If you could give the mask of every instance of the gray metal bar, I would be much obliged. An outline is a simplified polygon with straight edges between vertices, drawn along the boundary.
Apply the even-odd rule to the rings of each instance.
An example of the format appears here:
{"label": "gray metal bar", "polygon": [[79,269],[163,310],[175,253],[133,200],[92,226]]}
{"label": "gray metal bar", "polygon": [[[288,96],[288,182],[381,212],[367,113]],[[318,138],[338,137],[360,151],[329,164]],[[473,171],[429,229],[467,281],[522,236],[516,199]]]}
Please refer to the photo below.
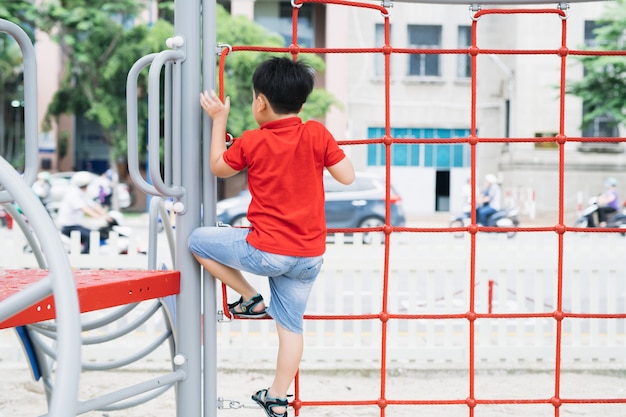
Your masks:
{"label": "gray metal bar", "polygon": [[[24,74],[24,106],[25,164],[23,177],[27,184],[32,185],[36,177],[39,163],[38,150],[37,83],[37,66],[34,46],[27,35],[18,25],[0,18],[0,32],[5,32],[14,38],[20,47],[23,58]],[[0,191],[0,203],[8,202],[14,200],[6,191]]]}
{"label": "gray metal bar", "polygon": [[[126,409],[145,403],[161,395],[171,388],[173,384],[164,386],[159,389],[155,389],[144,395],[126,401],[120,402],[107,406],[101,407],[98,411],[114,411]],[[106,414],[103,415],[106,416]]]}
{"label": "gray metal bar", "polygon": [[19,292],[8,298],[7,298],[0,303],[0,318],[4,319],[12,317],[23,310],[48,296],[52,293],[52,284],[50,278],[47,277],[34,283],[24,290]]}
{"label": "gray metal bar", "polygon": [[[138,361],[152,352],[171,336],[171,331],[167,330],[161,334],[148,345],[139,351],[120,360],[102,363],[82,363],[80,367],[85,370],[107,370],[119,368]],[[32,332],[31,335],[33,343],[37,345],[41,351],[54,360],[57,360],[57,356],[54,351],[53,347],[45,342],[42,338],[43,334],[39,332]]]}
{"label": "gray metal bar", "polygon": [[137,303],[129,304],[118,307],[115,311],[110,313],[105,316],[99,317],[95,319],[89,321],[85,321],[81,322],[81,327],[82,331],[87,331],[102,327],[111,323],[128,314],[137,307],[141,303]]}
{"label": "gray metal bar", "polygon": [[169,62],[165,65],[164,88],[164,130],[163,134],[164,138],[164,155],[170,155],[170,157],[164,159],[164,172],[163,176],[165,184],[175,184],[172,181],[172,137],[173,133],[172,126],[173,113],[177,107],[172,107],[172,67],[177,64]]}
{"label": "gray metal bar", "polygon": [[172,269],[176,269],[176,260],[175,253],[176,243],[172,225],[169,216],[169,214],[162,203],[158,206],[162,220],[165,234],[168,242],[168,246],[172,262]]}
{"label": "gray metal bar", "polygon": [[[179,50],[167,50],[158,53],[151,64],[149,72],[148,115],[148,152],[150,177],[152,180],[154,187],[158,190],[160,195],[179,198],[184,196],[184,189],[179,186],[169,186],[164,183],[161,172],[160,150],[161,146],[160,141],[161,134],[160,125],[160,77],[162,67],[168,62],[186,59],[183,51]],[[173,79],[174,86],[178,83]]]}
{"label": "gray metal bar", "polygon": [[153,53],[138,59],[129,71],[126,88],[127,94],[126,102],[127,108],[127,143],[128,165],[129,173],[134,185],[147,194],[152,195],[158,195],[158,190],[142,178],[139,168],[139,153],[137,96],[138,92],[137,87],[139,73],[153,61],[157,54]]}
{"label": "gray metal bar", "polygon": [[[155,389],[159,389],[166,385],[170,385],[175,383],[184,379],[185,375],[183,371],[177,371],[128,387],[127,387],[93,399],[81,402],[79,405],[77,414],[82,414],[93,410],[97,410],[110,404],[114,404],[118,402]],[[71,416],[76,415],[67,413],[65,416]]]}
{"label": "gray metal bar", "polygon": [[[181,133],[181,157],[185,159],[181,167],[181,185],[186,190],[184,214],[176,218],[176,269],[180,271],[181,290],[176,299],[176,322],[177,344],[176,367],[186,369],[187,378],[178,384],[177,397],[177,417],[202,416],[202,406],[201,317],[201,280],[200,267],[187,248],[187,240],[192,231],[200,225],[201,209],[201,200],[200,107],[198,102],[200,89],[200,25],[201,17],[200,1],[175,1],[175,29],[177,34],[183,38],[186,55],[185,61],[181,63],[181,101],[180,112]],[[211,368],[203,372],[212,372]]]}
{"label": "gray metal bar", "polygon": [[56,379],[58,387],[51,395],[49,410],[51,416],[62,416],[75,415],[77,404],[81,354],[79,309],[77,292],[71,267],[58,232],[50,216],[36,195],[32,192],[31,187],[6,160],[0,157],[0,182],[20,206],[33,228],[36,232],[43,251],[48,261],[49,274],[52,278],[52,291],[55,300],[57,325],[59,330],[57,347],[58,365]]}
{"label": "gray metal bar", "polygon": [[160,213],[163,228],[163,232],[166,236],[168,242],[168,246],[172,263],[171,269],[175,269],[175,242],[171,223],[167,212],[165,208],[161,197],[155,196],[150,201],[149,214],[149,218],[148,259],[148,269],[159,269],[156,264],[157,260],[158,224],[158,217]]}
{"label": "gray metal bar", "polygon": [[172,119],[172,133],[171,156],[170,160],[172,163],[172,184],[179,185],[181,184],[181,168],[183,163],[182,148],[181,125],[181,108],[182,78],[181,65],[178,63],[174,63],[172,71],[173,71],[172,82],[173,87],[172,96],[172,109],[171,113]]}
{"label": "gray metal bar", "polygon": [[[216,340],[217,330],[217,280],[205,271],[203,281],[204,340],[204,355],[203,359],[204,373],[204,404],[206,417],[217,417],[218,402],[217,391],[217,344]],[[215,89],[216,72],[216,2],[212,0],[202,0],[202,55],[203,59],[202,70],[203,89]],[[217,183],[215,176],[211,173],[209,163],[202,165],[204,223],[215,224],[216,219]],[[209,161],[209,154],[212,124],[209,117],[203,116],[202,121],[202,147],[203,161]],[[213,138],[217,140],[224,140],[224,138]],[[199,95],[196,93],[196,101]]]}
{"label": "gray metal bar", "polygon": [[156,269],[157,254],[158,230],[158,220],[159,208],[162,204],[162,198],[155,196],[150,200],[149,215],[149,225],[148,248],[148,269]]}
{"label": "gray metal bar", "polygon": [[128,356],[124,359],[108,362],[98,364],[90,362],[84,362],[82,365],[83,369],[88,370],[107,370],[120,368],[122,367],[138,361],[153,352],[167,340],[171,335],[171,331],[166,331],[161,334],[149,344],[142,349]]}
{"label": "gray metal bar", "polygon": [[82,344],[85,345],[98,344],[110,341],[121,337],[131,332],[149,320],[161,307],[159,299],[152,301],[152,305],[143,312],[131,322],[126,324],[122,327],[108,333],[91,337],[82,337]]}

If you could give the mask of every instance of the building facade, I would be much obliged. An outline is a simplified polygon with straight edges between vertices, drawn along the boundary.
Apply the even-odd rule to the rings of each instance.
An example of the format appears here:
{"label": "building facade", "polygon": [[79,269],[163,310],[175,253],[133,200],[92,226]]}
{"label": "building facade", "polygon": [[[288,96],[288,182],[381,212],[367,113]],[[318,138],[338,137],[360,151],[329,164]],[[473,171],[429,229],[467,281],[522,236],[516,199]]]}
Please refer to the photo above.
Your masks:
{"label": "building facade", "polygon": [[[560,129],[560,104],[557,87],[560,81],[560,57],[555,54],[479,54],[477,61],[476,125],[479,138],[529,138],[554,136]],[[393,53],[390,59],[390,116],[392,137],[429,139],[467,137],[471,127],[471,69],[469,55],[459,53],[426,54]],[[470,147],[466,144],[393,144],[392,149],[392,182],[401,195],[408,215],[428,214],[437,211],[460,211],[462,190],[470,174]],[[386,112],[383,55],[376,53],[325,53],[326,70],[319,83],[334,95],[342,105],[333,108],[324,121],[338,140],[378,138],[384,134]],[[509,200],[525,206],[531,200],[536,211],[557,211],[559,148],[548,143],[483,143],[476,146],[478,186],[482,186],[482,178],[489,172],[497,175]],[[390,7],[390,45],[397,48],[467,49],[471,44],[472,15],[468,5],[452,5],[397,2]],[[381,47],[384,43],[384,18],[378,10],[331,4],[306,3],[299,11],[299,45],[303,47],[360,49]],[[557,50],[561,45],[562,20],[555,14],[509,14],[483,16],[477,23],[477,45],[482,50]],[[605,175],[616,176],[620,184],[626,183],[626,175],[622,176],[625,162],[621,144],[616,144],[607,152],[597,152],[578,143],[566,143],[565,206],[575,212],[581,195],[587,197],[600,192]],[[272,0],[233,0],[222,4],[233,14],[245,15],[272,31],[281,33],[287,46],[291,41],[291,3]],[[604,2],[571,3],[567,13],[567,45],[569,49],[580,49],[590,37],[590,29],[606,7]],[[358,170],[385,171],[385,161],[382,145],[361,144],[344,147]],[[607,136],[607,130],[581,131],[583,104],[575,96],[566,96],[564,130],[567,136]],[[74,125],[76,146],[67,153],[75,160],[90,133],[89,126]],[[568,57],[567,79],[581,79],[583,69],[575,58]],[[43,90],[40,94],[40,115],[53,91]],[[51,54],[55,48],[42,41],[37,53]],[[58,70],[42,73],[40,77],[57,77]],[[49,80],[40,80],[40,86],[50,86]],[[554,9],[555,5],[533,7]],[[608,133],[620,134],[615,128]]]}
{"label": "building facade", "polygon": [[[553,137],[560,129],[560,104],[557,88],[560,82],[560,57],[555,54],[493,54],[479,54],[477,61],[477,83],[476,126],[479,137],[518,138]],[[471,69],[469,56],[465,54],[397,54],[390,57],[391,134],[396,138],[434,138],[467,137],[471,126]],[[402,196],[408,214],[416,214],[460,210],[462,189],[470,174],[469,144],[393,144],[392,149],[392,182]],[[325,54],[324,86],[343,104],[331,110],[326,119],[327,125],[339,140],[377,138],[384,134],[385,119],[383,54],[361,53]],[[487,173],[495,173],[502,183],[508,201],[541,211],[557,211],[559,147],[549,143],[513,143],[484,143],[477,146],[478,187]],[[396,2],[390,8],[390,45],[396,48],[464,49],[471,45],[472,14],[468,5],[451,5]],[[307,36],[299,41],[300,46],[355,49],[380,47],[384,44],[383,17],[378,10],[337,5],[305,4],[300,11],[311,5],[299,22]],[[484,15],[477,24],[477,46],[483,50],[557,50],[561,46],[562,20],[557,14]],[[589,152],[584,143],[566,143],[565,204],[573,213],[578,208],[580,195],[590,196],[599,193],[606,175],[620,177],[624,164],[623,146],[615,143],[599,152]],[[233,14],[244,14],[285,37],[287,46],[291,39],[291,8],[289,2],[234,0],[228,6]],[[572,3],[566,11],[568,49],[581,49],[588,41],[593,23],[603,13],[605,2]],[[618,129],[582,131],[583,105],[577,97],[567,95],[565,104],[564,131],[567,136],[618,136]],[[346,146],[359,170],[382,171],[385,163],[381,145]],[[582,65],[570,56],[567,63],[567,80],[582,78]],[[555,5],[532,7],[554,9]]]}

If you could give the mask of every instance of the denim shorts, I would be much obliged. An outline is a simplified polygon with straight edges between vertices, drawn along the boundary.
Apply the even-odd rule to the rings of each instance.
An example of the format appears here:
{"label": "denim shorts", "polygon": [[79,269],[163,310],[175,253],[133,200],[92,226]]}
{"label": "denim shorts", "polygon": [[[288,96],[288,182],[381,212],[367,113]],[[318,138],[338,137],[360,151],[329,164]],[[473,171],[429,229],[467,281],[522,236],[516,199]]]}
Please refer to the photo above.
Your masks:
{"label": "denim shorts", "polygon": [[188,240],[188,246],[191,252],[204,259],[210,259],[227,266],[256,275],[268,276],[271,295],[267,312],[282,327],[294,333],[303,334],[303,318],[307,303],[313,284],[321,269],[324,257],[300,257],[275,254],[259,250],[249,244],[246,239],[249,232],[249,228],[219,227],[201,227],[194,230]]}

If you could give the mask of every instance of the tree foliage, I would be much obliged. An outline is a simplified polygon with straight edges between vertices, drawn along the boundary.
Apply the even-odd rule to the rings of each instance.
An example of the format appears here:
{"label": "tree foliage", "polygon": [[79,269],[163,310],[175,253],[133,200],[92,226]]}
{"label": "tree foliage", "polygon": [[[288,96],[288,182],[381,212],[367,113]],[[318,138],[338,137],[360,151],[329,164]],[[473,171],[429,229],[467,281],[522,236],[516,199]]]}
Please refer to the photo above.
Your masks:
{"label": "tree foliage", "polygon": [[[626,56],[616,54],[599,56],[584,56],[580,58],[585,70],[585,74],[582,80],[569,84],[568,92],[581,98],[587,110],[583,120],[583,127],[585,127],[597,117],[609,115],[618,123],[626,124]],[[598,26],[595,30],[595,45],[586,49],[609,51],[626,51],[626,0],[617,0],[607,5],[607,8],[600,19],[596,22]]]}
{"label": "tree foliage", "polygon": [[[127,149],[126,130],[126,79],[131,66],[142,56],[165,49],[165,39],[173,35],[173,27],[165,21],[158,21],[152,26],[134,20],[144,6],[139,2],[132,0],[100,1],[87,0],[71,0],[67,1],[44,3],[41,13],[40,27],[54,36],[62,51],[66,66],[60,86],[48,108],[48,116],[57,117],[63,114],[83,114],[87,119],[97,122],[102,128],[105,140],[111,147],[111,158],[125,158]],[[142,75],[140,90],[145,92],[145,74]],[[140,100],[140,112],[145,115],[145,103]]]}
{"label": "tree foliage", "polygon": [[18,25],[25,31],[32,40],[34,40],[34,26],[38,15],[37,10],[32,1],[24,0],[14,0],[0,3],[0,18],[9,21]]}
{"label": "tree foliage", "polygon": [[[125,158],[127,150],[126,129],[126,78],[131,66],[142,56],[165,49],[165,40],[174,34],[174,26],[162,19],[151,25],[135,19],[145,8],[145,2],[134,0],[51,0],[42,2],[37,9],[28,1],[1,2],[0,16],[11,16],[32,31],[34,27],[49,34],[60,47],[65,67],[60,85],[48,107],[43,129],[48,131],[52,119],[64,114],[81,115],[101,125],[105,140],[110,146],[112,159]],[[226,62],[225,82],[227,95],[231,96],[232,108],[228,129],[234,136],[238,136],[245,130],[255,128],[256,124],[250,110],[252,95],[251,79],[254,69],[270,54],[259,52],[237,52],[229,55]],[[283,47],[283,39],[279,35],[270,33],[261,26],[242,16],[232,16],[219,4],[217,10],[217,41],[225,44]],[[14,48],[3,48],[0,52],[0,65],[4,65],[0,77],[9,75],[17,78],[13,81],[0,78],[0,85],[5,86],[21,83],[20,59]],[[332,96],[324,90],[316,89],[309,99],[302,114],[304,119],[322,117],[335,102]],[[298,57],[309,62],[319,73],[324,70],[323,60],[316,55],[309,54]],[[139,120],[145,120],[147,112],[145,97],[138,97]],[[140,75],[138,90],[141,95],[147,93],[147,70]],[[171,12],[172,2],[159,2],[159,6]],[[144,123],[139,123],[139,138],[144,137]]]}
{"label": "tree foliage", "polygon": [[[229,53],[226,59],[224,74],[225,95],[230,96],[231,100],[231,111],[229,117],[227,129],[234,137],[239,137],[243,131],[258,127],[250,110],[252,99],[252,76],[257,66],[268,57],[277,55],[264,52],[237,51]],[[217,24],[216,34],[218,43],[230,45],[250,45],[266,47],[284,47],[283,39],[280,35],[271,33],[263,27],[243,16],[232,16],[218,3],[216,16]],[[322,89],[315,89],[305,105],[301,115],[304,120],[323,117],[332,105],[337,105],[336,101],[330,93]],[[320,74],[324,69],[324,62],[318,55],[307,54],[297,57],[309,64]]]}

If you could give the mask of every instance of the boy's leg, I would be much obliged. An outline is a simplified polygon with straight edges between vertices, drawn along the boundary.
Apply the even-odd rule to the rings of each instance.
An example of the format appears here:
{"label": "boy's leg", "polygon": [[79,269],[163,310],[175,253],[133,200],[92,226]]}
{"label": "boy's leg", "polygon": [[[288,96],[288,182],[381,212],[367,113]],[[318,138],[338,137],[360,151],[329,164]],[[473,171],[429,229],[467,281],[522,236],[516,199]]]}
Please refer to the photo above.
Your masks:
{"label": "boy's leg", "polygon": [[[299,368],[303,352],[303,335],[291,332],[278,324],[276,324],[279,340],[279,344],[275,377],[268,393],[271,397],[278,398],[286,398],[288,390]],[[275,413],[280,414],[286,412],[285,407],[277,407],[271,408]]]}
{"label": "boy's leg", "polygon": [[[239,269],[248,270],[249,265],[240,262],[249,258],[248,245],[245,239],[248,233],[246,229],[222,227],[202,227],[193,231],[188,240],[188,245],[194,257],[209,273],[242,296],[244,301],[248,301],[257,294],[256,288],[252,287]],[[264,311],[266,305],[262,301],[252,309],[257,313]],[[239,311],[240,306],[236,306],[235,311]]]}
{"label": "boy's leg", "polygon": [[[245,301],[249,300],[257,294],[256,289],[250,285],[250,284],[239,270],[223,265],[213,260],[202,258],[194,253],[193,254],[196,259],[209,273],[242,296]],[[262,312],[265,308],[264,303],[260,303],[252,310],[255,312]]]}
{"label": "boy's leg", "polygon": [[81,239],[81,241],[83,248],[81,253],[89,253],[90,251],[90,238],[91,230],[84,227],[80,226],[78,230],[80,231]]}
{"label": "boy's leg", "polygon": [[[302,357],[304,344],[303,333],[303,318],[311,290],[317,276],[321,269],[323,259],[320,257],[298,258],[289,273],[281,277],[270,276],[270,288],[272,296],[268,312],[275,319],[279,342],[276,367],[274,379],[268,391],[268,395],[273,398],[283,399],[287,398],[287,393],[299,368]],[[271,410],[279,415],[285,412],[285,407],[274,406]]]}

